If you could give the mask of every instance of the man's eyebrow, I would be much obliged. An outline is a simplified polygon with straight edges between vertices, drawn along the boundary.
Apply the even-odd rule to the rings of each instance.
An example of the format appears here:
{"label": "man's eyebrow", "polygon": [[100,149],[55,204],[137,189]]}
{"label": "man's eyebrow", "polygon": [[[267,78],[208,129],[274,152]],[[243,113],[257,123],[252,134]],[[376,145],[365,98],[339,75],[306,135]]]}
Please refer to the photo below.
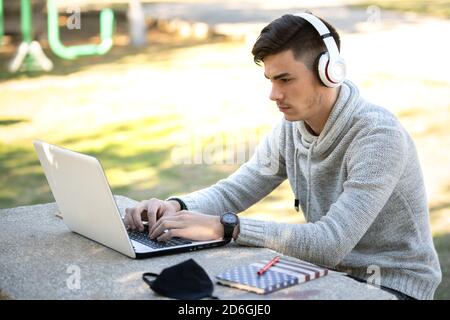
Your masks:
{"label": "man's eyebrow", "polygon": [[[273,77],[273,80],[277,80],[283,78],[287,76],[291,76],[290,75],[289,73],[283,73],[279,74]],[[265,77],[270,80],[270,79],[265,73],[264,75]]]}

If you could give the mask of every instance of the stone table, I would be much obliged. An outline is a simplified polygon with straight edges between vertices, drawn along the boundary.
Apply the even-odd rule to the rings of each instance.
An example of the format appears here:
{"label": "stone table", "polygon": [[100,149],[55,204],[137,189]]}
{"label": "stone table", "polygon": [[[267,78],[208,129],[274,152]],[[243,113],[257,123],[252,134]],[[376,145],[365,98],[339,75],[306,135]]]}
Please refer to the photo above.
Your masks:
{"label": "stone table", "polygon": [[[229,268],[273,257],[276,253],[270,249],[239,246],[233,243],[226,246],[179,254],[168,255],[141,260],[134,260],[106,247],[72,232],[66,227],[62,219],[56,216],[58,209],[55,203],[44,204],[0,210],[0,298],[21,299],[166,299],[151,290],[141,277],[144,272],[159,273],[165,268],[192,258],[204,268],[214,282],[215,275]],[[397,299],[394,295],[351,279],[342,273],[331,271],[327,276],[266,295],[260,295],[220,285],[215,283],[214,295],[224,300],[271,299]],[[116,201],[122,214],[125,208],[136,204],[132,199],[116,195]]]}

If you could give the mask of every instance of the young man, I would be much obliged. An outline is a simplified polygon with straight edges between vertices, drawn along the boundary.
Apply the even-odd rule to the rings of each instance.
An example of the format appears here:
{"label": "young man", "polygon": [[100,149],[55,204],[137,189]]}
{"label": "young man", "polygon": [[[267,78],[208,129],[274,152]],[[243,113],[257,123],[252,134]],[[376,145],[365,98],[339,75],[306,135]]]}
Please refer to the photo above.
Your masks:
{"label": "young man", "polygon": [[[427,200],[420,166],[414,142],[392,113],[363,100],[354,84],[344,79],[346,65],[339,55],[340,40],[337,32],[331,25],[309,14],[281,16],[263,29],[253,48],[254,61],[264,63],[264,76],[272,82],[271,98],[285,117],[260,144],[252,158],[229,177],[208,188],[166,201],[155,199],[144,201],[136,208],[127,209],[125,224],[131,228],[143,229],[142,220],[149,220],[149,237],[164,241],[176,236],[197,240],[232,238],[239,244],[266,247],[308,261],[346,272],[356,279],[366,280],[371,275],[370,268],[377,266],[380,271],[380,284],[401,298],[432,299],[442,276],[430,230]],[[235,214],[246,209],[263,198],[285,180],[289,180],[295,196],[296,209],[300,205],[307,220],[307,224],[290,224],[259,221],[246,218],[237,219]]]}

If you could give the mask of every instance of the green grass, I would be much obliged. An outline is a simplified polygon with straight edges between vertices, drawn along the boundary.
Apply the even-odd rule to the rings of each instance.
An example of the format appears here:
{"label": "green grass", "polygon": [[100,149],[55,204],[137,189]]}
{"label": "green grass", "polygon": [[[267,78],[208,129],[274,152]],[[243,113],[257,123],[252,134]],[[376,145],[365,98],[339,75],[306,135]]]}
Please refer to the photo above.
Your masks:
{"label": "green grass", "polygon": [[450,300],[450,234],[445,234],[443,235],[435,236],[433,240],[434,240],[435,248],[438,253],[441,267],[443,276],[442,274],[443,279],[435,294],[435,299],[444,300]]}
{"label": "green grass", "polygon": [[374,0],[368,1],[364,0],[359,3],[353,5],[354,7],[365,8],[369,6],[374,5],[386,10],[391,10],[405,12],[411,12],[428,15],[444,18],[450,18],[450,0]]}
{"label": "green grass", "polygon": [[4,126],[8,126],[27,121],[26,119],[0,119],[0,127]]}
{"label": "green grass", "polygon": [[8,145],[4,143],[0,143],[0,198],[0,208],[9,207],[31,203],[47,202],[52,200],[49,190],[38,161],[30,146],[16,146]]}
{"label": "green grass", "polygon": [[[237,165],[193,165],[173,164],[171,157],[172,151],[177,142],[173,136],[182,129],[176,116],[166,117],[153,117],[121,124],[102,127],[98,131],[77,135],[62,139],[51,139],[52,143],[74,150],[97,157],[103,165],[114,193],[121,194],[137,199],[145,199],[151,197],[164,198],[171,194],[193,191],[213,183],[234,171]],[[53,200],[48,185],[30,140],[16,146],[0,143],[0,208],[49,202]]]}

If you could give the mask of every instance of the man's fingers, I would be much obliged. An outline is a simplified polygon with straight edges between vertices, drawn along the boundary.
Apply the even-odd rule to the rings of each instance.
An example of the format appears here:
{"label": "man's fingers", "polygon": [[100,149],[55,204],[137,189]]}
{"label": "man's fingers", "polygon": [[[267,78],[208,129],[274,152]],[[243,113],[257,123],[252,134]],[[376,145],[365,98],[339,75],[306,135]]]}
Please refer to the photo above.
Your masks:
{"label": "man's fingers", "polygon": [[160,219],[155,226],[151,232],[149,232],[149,237],[152,239],[157,238],[165,232],[165,230],[169,230],[168,232],[173,231],[171,230],[183,228],[183,223],[180,221],[164,219]]}
{"label": "man's fingers", "polygon": [[147,214],[149,226],[149,230],[154,226],[157,220],[157,215],[161,205],[160,201],[151,199],[153,200],[148,202],[147,207]]}
{"label": "man's fingers", "polygon": [[185,233],[186,229],[167,229],[167,231],[157,238],[157,242],[158,241],[166,242],[170,240],[174,237],[179,237],[183,238]]}
{"label": "man's fingers", "polygon": [[154,228],[157,223],[159,218],[165,215],[167,210],[167,206],[164,201],[158,199],[152,198],[153,199],[143,201],[137,206],[133,208],[126,208],[124,221],[125,225],[134,230],[138,229],[142,232],[144,229],[143,220],[148,220],[148,225],[149,231],[154,229]]}
{"label": "man's fingers", "polygon": [[136,228],[135,227],[131,216],[134,209],[135,208],[126,208],[125,211],[126,213],[124,219],[124,223],[127,228],[127,230],[131,228],[132,229]]}
{"label": "man's fingers", "polygon": [[176,220],[181,221],[183,220],[181,216],[180,218],[181,212],[174,212],[176,213],[172,213],[169,215],[164,215],[163,217],[156,221],[156,222],[153,226],[149,226],[148,231],[149,229],[149,237],[155,229],[158,228],[163,221],[167,221],[169,220],[174,221]]}
{"label": "man's fingers", "polygon": [[141,216],[143,211],[146,210],[146,207],[142,205],[141,205],[133,209],[131,216],[133,223],[132,229],[138,229],[139,231],[143,231],[144,230],[144,226],[142,222],[142,218]]}

